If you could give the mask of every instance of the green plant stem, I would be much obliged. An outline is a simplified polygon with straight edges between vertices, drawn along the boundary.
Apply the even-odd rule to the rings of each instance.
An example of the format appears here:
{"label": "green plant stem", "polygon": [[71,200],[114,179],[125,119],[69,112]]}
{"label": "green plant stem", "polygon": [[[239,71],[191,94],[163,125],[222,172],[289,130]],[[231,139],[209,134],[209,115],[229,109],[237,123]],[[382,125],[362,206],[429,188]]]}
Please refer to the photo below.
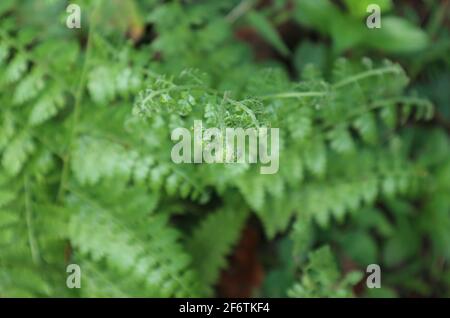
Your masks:
{"label": "green plant stem", "polygon": [[83,66],[77,88],[75,97],[74,112],[72,118],[72,123],[70,129],[68,145],[66,154],[64,155],[63,166],[59,190],[58,193],[58,201],[61,201],[63,198],[64,192],[68,178],[69,172],[70,160],[70,156],[74,143],[77,127],[79,120],[81,109],[81,104],[83,97],[86,79],[87,72],[92,50],[92,41],[94,26],[95,19],[97,10],[101,1],[98,1],[96,6],[93,11],[90,18],[91,24],[89,28],[85,58]]}
{"label": "green plant stem", "polygon": [[395,73],[393,74],[400,72],[399,68],[396,66],[388,66],[388,67],[377,69],[371,70],[364,72],[358,74],[347,78],[334,84],[333,83],[333,88],[337,89],[350,84],[369,77],[382,75],[388,73]]}
{"label": "green plant stem", "polygon": [[252,9],[254,5],[254,0],[243,0],[224,18],[231,24],[237,21],[241,16],[245,15],[245,13]]}
{"label": "green plant stem", "polygon": [[391,106],[401,103],[402,104],[421,104],[427,101],[422,99],[413,97],[400,97],[396,98],[393,98],[381,100],[372,103],[369,107],[364,110],[357,112],[353,113],[343,120],[339,122],[335,122],[329,123],[323,126],[324,131],[331,129],[338,124],[346,123],[357,117],[380,108]]}
{"label": "green plant stem", "polygon": [[38,265],[41,263],[41,259],[38,244],[35,236],[32,217],[32,210],[30,194],[29,187],[29,183],[28,176],[25,175],[24,178],[25,203],[25,210],[27,229],[28,240],[30,248],[32,259],[35,264]]}
{"label": "green plant stem", "polygon": [[327,92],[285,92],[283,93],[267,95],[259,97],[261,100],[274,99],[296,98],[313,97],[319,97],[327,95]]}
{"label": "green plant stem", "polygon": [[144,104],[153,98],[158,96],[162,94],[174,91],[179,91],[191,89],[203,89],[202,87],[195,85],[182,85],[180,86],[176,86],[158,90],[151,93],[147,96],[146,96],[142,102]]}
{"label": "green plant stem", "polygon": [[[350,84],[361,80],[369,77],[382,75],[388,73],[395,73],[399,72],[398,67],[394,66],[391,66],[379,69],[371,70],[354,75],[332,85],[331,88],[338,89]],[[268,95],[261,96],[259,97],[261,100],[274,99],[297,98],[314,97],[320,97],[325,96],[330,93],[326,91],[314,91],[312,92],[286,92]]]}

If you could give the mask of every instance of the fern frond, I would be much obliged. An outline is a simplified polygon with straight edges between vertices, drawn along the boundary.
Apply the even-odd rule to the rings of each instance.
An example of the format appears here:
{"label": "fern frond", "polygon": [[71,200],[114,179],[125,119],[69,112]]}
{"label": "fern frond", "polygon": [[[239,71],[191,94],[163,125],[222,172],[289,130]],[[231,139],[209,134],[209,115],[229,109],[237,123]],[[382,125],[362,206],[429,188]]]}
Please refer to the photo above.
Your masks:
{"label": "fern frond", "polygon": [[193,265],[201,274],[200,278],[203,284],[209,288],[213,287],[217,280],[220,272],[227,264],[226,258],[231,251],[234,244],[236,244],[239,238],[245,221],[248,215],[248,211],[236,209],[237,208],[230,204],[224,207],[219,210],[209,214],[193,232],[191,237],[186,241],[187,249],[193,257]]}
{"label": "fern frond", "polygon": [[[124,220],[120,220],[106,210],[85,200],[81,202],[74,202],[74,208],[76,212],[72,215],[69,226],[69,236],[73,245],[78,249],[83,256],[98,262],[104,260],[110,268],[139,281],[145,286],[146,296],[153,297],[164,297],[173,296],[184,297],[201,295],[202,291],[199,285],[196,273],[190,269],[190,260],[188,255],[184,253],[181,246],[178,242],[178,233],[167,225],[167,218],[163,215],[150,215],[145,218],[145,231],[137,231]],[[79,266],[83,266],[82,259]]]}
{"label": "fern frond", "polygon": [[325,246],[310,253],[308,263],[304,269],[300,282],[296,284],[288,291],[288,296],[297,298],[310,297],[336,297],[340,298],[345,297],[351,297],[353,294],[351,288],[356,283],[362,278],[362,274],[358,272],[350,272],[344,277],[341,276],[329,246]]}

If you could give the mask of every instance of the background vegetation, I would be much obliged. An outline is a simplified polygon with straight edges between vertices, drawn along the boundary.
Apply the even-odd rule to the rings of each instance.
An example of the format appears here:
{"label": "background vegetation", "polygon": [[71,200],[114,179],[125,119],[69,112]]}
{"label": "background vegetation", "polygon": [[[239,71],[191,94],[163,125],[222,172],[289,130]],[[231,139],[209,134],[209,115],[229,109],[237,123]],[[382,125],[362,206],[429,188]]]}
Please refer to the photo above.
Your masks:
{"label": "background vegetation", "polygon": [[[207,296],[244,297],[450,296],[450,212],[449,1],[332,0],[122,1],[72,1],[82,7],[82,29],[68,29],[65,25],[67,0],[24,1],[1,0],[0,11],[0,297],[152,297]],[[170,159],[170,130],[175,127],[192,127],[193,119],[201,119],[210,127],[279,127],[281,131],[280,170],[276,175],[261,175],[256,165],[174,165]],[[382,29],[370,30],[365,26],[366,6],[373,2],[382,6]],[[365,268],[374,262],[382,268],[382,289],[367,289],[364,278]],[[66,265],[78,263],[82,271],[82,289],[66,288]]]}

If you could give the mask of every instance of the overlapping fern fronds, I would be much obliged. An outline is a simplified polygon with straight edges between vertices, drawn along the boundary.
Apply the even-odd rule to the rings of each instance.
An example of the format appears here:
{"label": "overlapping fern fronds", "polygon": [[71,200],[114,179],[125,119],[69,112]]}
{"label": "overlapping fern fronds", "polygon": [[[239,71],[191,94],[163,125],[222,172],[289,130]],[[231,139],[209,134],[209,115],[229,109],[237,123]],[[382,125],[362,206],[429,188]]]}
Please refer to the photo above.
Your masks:
{"label": "overlapping fern fronds", "polygon": [[[410,150],[397,133],[399,127],[408,119],[428,119],[434,114],[430,102],[404,93],[409,80],[401,67],[391,62],[374,63],[366,58],[361,64],[338,59],[331,78],[327,79],[312,66],[306,69],[300,81],[292,81],[279,65],[269,68],[253,63],[248,49],[233,38],[233,26],[222,17],[222,4],[210,4],[211,10],[201,10],[196,6],[184,12],[178,2],[163,4],[148,17],[160,34],[152,44],[139,46],[103,37],[101,27],[90,20],[85,48],[75,33],[54,38],[52,33],[39,34],[30,24],[19,37],[16,27],[20,9],[10,8],[7,16],[0,12],[0,158],[0,296],[154,296],[210,296],[219,276],[249,214],[254,213],[263,225],[267,239],[289,230],[294,241],[301,239],[296,233],[309,220],[327,228],[333,219],[341,220],[380,199],[413,191],[428,165],[410,159]],[[260,175],[255,165],[176,165],[170,159],[170,131],[176,127],[191,127],[195,119],[203,120],[207,127],[273,127],[281,129],[280,172],[274,175]],[[65,287],[65,266],[70,263],[80,264],[82,275],[82,290],[71,290]],[[313,291],[305,278],[290,291],[293,296],[324,295],[326,291]],[[327,249],[311,256],[311,269],[315,271],[315,257],[330,259]],[[177,223],[175,216],[192,216],[188,225]],[[159,53],[163,60],[152,59],[150,53]],[[345,295],[340,288],[331,295]],[[175,30],[166,30],[167,25],[176,25]],[[334,274],[327,284],[340,275]]]}

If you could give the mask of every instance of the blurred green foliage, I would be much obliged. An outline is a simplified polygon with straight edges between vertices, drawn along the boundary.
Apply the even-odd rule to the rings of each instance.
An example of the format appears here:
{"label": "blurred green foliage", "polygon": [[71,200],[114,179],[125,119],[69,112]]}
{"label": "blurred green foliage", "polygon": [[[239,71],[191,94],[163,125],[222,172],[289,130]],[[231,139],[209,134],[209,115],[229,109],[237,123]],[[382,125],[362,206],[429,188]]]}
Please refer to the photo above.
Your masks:
{"label": "blurred green foliage", "polygon": [[[49,297],[131,297],[214,296],[221,275],[249,217],[256,219],[265,238],[260,253],[265,272],[264,285],[256,287],[254,294],[271,297],[426,296],[448,296],[450,288],[450,188],[449,33],[446,1],[424,1],[417,7],[407,2],[381,1],[276,0],[272,1],[112,1],[75,0],[82,8],[82,29],[65,28],[67,0],[24,1],[2,0],[0,6],[0,296]],[[202,119],[208,127],[248,127],[269,125],[281,129],[280,172],[275,175],[260,175],[258,167],[247,165],[177,165],[170,161],[170,131],[176,127],[191,128],[194,119]],[[382,289],[366,289],[363,274],[368,264],[376,263],[382,267]],[[378,3],[382,9],[382,29],[368,29],[365,24],[367,3]],[[78,263],[82,270],[82,289],[68,289],[65,284],[67,264]]]}

